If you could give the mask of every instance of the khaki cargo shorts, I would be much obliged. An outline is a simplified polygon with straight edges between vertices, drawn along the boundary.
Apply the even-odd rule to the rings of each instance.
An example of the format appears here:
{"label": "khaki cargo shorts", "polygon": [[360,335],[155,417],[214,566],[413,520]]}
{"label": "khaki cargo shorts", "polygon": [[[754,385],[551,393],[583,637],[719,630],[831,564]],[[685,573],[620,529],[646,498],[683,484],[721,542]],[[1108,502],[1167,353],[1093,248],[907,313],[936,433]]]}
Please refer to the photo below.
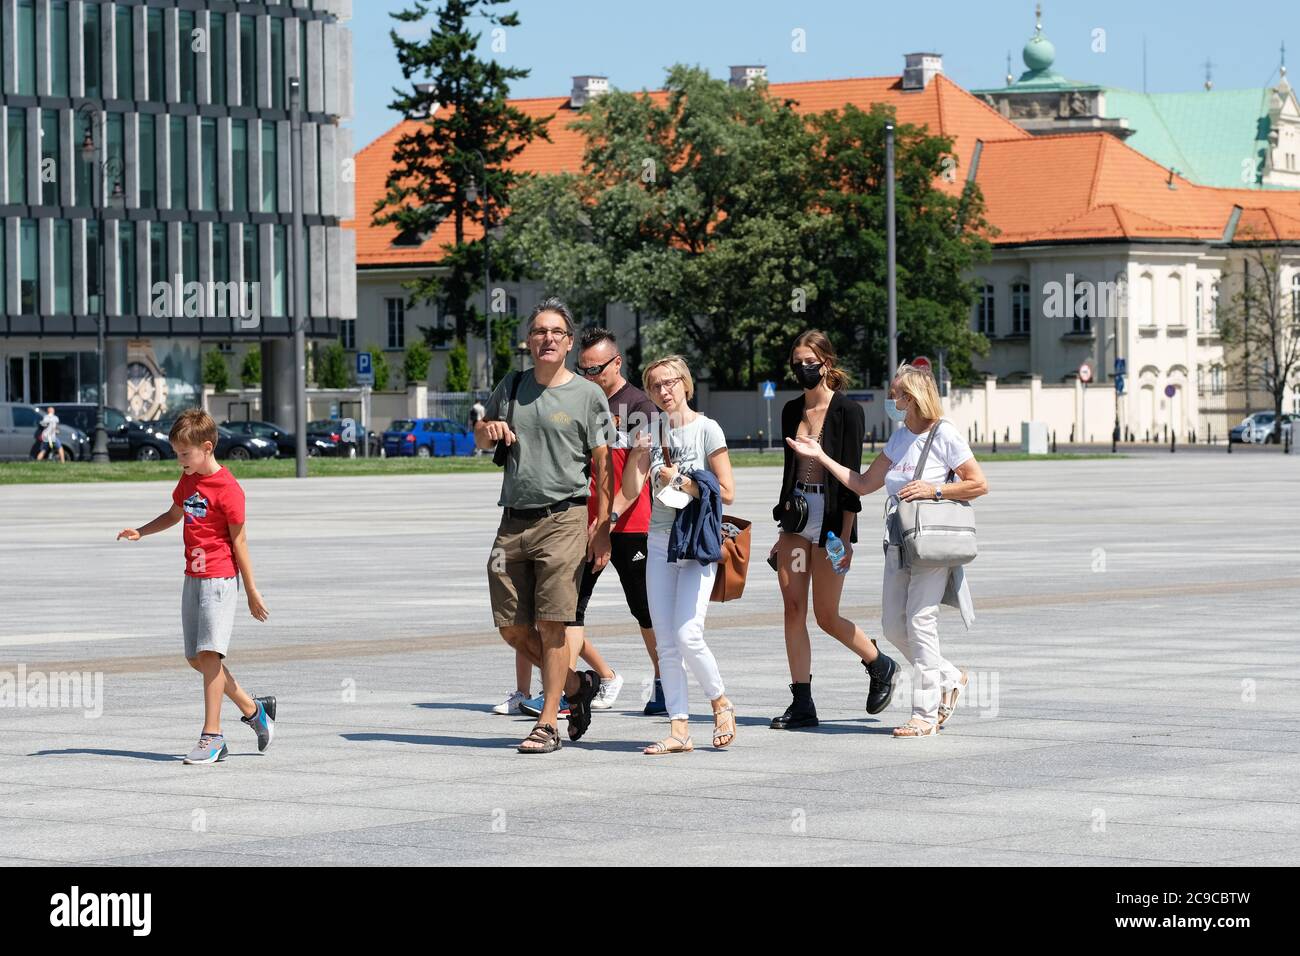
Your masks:
{"label": "khaki cargo shorts", "polygon": [[532,625],[538,621],[566,622],[575,619],[587,547],[587,507],[582,505],[540,518],[528,519],[503,517],[487,565],[492,610],[495,625],[499,628],[514,625]]}

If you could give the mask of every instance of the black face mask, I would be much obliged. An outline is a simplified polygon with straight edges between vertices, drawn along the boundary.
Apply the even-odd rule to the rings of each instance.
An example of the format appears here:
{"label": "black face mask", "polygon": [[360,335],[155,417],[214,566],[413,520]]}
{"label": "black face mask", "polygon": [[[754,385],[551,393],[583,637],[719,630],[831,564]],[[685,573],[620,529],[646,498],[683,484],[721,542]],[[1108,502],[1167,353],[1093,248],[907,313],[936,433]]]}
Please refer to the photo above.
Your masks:
{"label": "black face mask", "polygon": [[823,363],[804,364],[800,363],[791,363],[791,367],[794,378],[801,388],[808,389],[814,388],[821,382]]}

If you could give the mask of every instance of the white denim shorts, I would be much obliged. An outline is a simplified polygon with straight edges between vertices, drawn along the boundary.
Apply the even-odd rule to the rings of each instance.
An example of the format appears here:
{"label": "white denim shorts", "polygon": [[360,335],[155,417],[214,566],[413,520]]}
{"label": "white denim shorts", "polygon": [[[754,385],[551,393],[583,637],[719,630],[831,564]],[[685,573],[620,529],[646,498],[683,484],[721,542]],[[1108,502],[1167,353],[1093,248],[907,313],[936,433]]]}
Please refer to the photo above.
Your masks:
{"label": "white denim shorts", "polygon": [[797,482],[795,487],[806,499],[808,503],[808,518],[803,530],[797,533],[815,546],[819,545],[824,517],[825,494],[824,485],[805,486],[802,482]]}

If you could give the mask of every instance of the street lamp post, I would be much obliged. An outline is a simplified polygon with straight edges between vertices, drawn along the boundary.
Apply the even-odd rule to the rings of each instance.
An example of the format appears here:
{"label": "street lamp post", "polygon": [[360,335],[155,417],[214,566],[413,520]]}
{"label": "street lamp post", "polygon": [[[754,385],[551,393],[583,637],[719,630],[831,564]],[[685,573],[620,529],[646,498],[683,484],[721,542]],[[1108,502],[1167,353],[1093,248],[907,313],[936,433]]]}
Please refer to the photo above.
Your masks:
{"label": "street lamp post", "polygon": [[[894,154],[894,123],[887,123],[885,127],[885,172],[886,212],[887,266],[887,311],[888,365],[885,385],[886,394],[898,366],[897,335],[896,245]],[[887,428],[892,432],[897,424],[887,421]]]}
{"label": "street lamp post", "polygon": [[[304,191],[302,158],[301,82],[297,76],[288,79],[291,119],[291,185],[293,206],[292,227],[292,249],[294,282],[293,297],[295,427],[295,476],[304,479],[307,475],[307,426],[305,328],[307,320],[307,285],[303,211]],[[368,450],[368,444],[363,413],[363,449]]]}
{"label": "street lamp post", "polygon": [[[485,320],[486,375],[488,390],[494,386],[491,320],[490,246],[491,228],[489,217],[489,207],[490,195],[487,182],[487,173],[485,160],[481,152],[475,148],[472,153],[478,158],[483,180],[482,195],[483,205],[484,254]],[[470,203],[478,202],[479,192],[475,179],[471,176],[466,189],[466,197]]]}
{"label": "street lamp post", "polygon": [[[105,354],[106,350],[105,267],[105,231],[104,210],[106,206],[117,209],[124,203],[121,182],[122,165],[117,157],[102,158],[102,129],[99,137],[94,134],[94,113],[98,111],[93,104],[86,103],[77,111],[85,122],[85,133],[81,147],[83,161],[91,163],[95,176],[93,204],[95,208],[96,233],[97,343],[97,392],[96,415],[92,451],[92,463],[105,463],[109,461],[105,423],[106,385]],[[109,177],[113,178],[113,190],[105,200]]]}

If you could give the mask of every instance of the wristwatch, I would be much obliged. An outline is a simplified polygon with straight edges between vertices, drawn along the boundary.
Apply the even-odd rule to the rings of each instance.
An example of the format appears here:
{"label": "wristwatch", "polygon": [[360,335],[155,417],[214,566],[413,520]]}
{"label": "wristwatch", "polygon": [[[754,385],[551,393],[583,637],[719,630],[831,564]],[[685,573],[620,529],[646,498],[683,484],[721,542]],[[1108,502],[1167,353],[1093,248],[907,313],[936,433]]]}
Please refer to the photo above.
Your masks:
{"label": "wristwatch", "polygon": [[943,490],[942,485],[936,485],[935,500],[942,500],[943,494]]}
{"label": "wristwatch", "polygon": [[687,476],[679,472],[675,475],[670,484],[673,489],[681,491]]}
{"label": "wristwatch", "polygon": [[616,510],[611,510],[609,517],[609,522],[611,527],[617,524],[620,515]]}

